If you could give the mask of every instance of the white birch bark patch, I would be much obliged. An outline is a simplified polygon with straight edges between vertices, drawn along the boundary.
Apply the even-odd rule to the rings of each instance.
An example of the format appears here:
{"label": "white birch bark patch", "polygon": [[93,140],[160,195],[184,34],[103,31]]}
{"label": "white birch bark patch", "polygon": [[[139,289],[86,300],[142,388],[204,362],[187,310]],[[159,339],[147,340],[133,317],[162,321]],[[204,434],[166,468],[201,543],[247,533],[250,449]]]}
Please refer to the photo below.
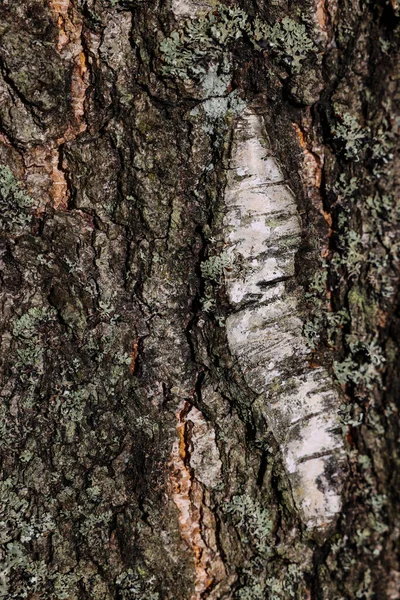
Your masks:
{"label": "white birch bark patch", "polygon": [[188,17],[201,14],[202,12],[206,12],[212,8],[213,3],[206,0],[172,0],[172,10],[176,18],[181,18]]}
{"label": "white birch bark patch", "polygon": [[296,504],[306,525],[312,529],[328,526],[341,509],[341,494],[345,456],[338,418],[339,397],[327,371],[322,367],[311,369],[307,363],[308,350],[302,332],[303,325],[298,304],[299,291],[292,280],[289,292],[285,282],[294,277],[294,259],[300,243],[301,227],[294,196],[285,182],[277,161],[266,153],[267,136],[264,131],[261,117],[248,109],[236,120],[225,194],[225,216],[224,225],[226,252],[239,259],[241,267],[226,280],[226,290],[230,303],[235,310],[226,321],[228,342],[231,352],[239,360],[246,382],[252,390],[261,396],[264,416],[280,446]]}

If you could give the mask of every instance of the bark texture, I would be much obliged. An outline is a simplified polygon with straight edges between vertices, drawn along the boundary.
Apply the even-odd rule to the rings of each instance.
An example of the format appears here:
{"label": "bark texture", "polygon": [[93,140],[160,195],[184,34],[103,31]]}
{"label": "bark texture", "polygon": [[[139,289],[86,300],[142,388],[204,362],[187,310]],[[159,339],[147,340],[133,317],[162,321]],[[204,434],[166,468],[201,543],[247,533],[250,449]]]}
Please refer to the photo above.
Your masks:
{"label": "bark texture", "polygon": [[94,600],[353,600],[395,600],[400,598],[398,490],[399,486],[399,262],[400,258],[399,149],[399,14],[397,2],[354,0],[285,2],[189,0],[1,0],[0,5],[0,183],[1,371],[0,598]]}

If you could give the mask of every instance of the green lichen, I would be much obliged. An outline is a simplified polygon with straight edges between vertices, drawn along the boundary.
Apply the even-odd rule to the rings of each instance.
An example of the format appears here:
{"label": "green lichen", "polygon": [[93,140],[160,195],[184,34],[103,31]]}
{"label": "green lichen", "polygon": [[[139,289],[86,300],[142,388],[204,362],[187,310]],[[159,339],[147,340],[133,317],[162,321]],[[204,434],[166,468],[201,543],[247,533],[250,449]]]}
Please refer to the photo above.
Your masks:
{"label": "green lichen", "polygon": [[336,123],[333,129],[335,138],[341,143],[344,155],[346,158],[358,160],[359,159],[359,155],[369,134],[368,130],[362,127],[357,118],[349,113],[341,111],[343,110],[338,107],[337,111],[340,121]]}
{"label": "green lichen", "polygon": [[193,79],[205,81],[210,65],[220,65],[222,70],[227,61],[227,54],[234,43],[241,39],[248,39],[256,49],[261,49],[261,44],[269,46],[295,73],[299,70],[303,61],[315,50],[315,46],[308,34],[305,25],[286,17],[272,25],[261,21],[258,17],[252,21],[242,9],[219,5],[216,9],[203,16],[183,22],[179,30],[172,31],[170,36],[163,39],[160,45],[160,49],[163,62],[162,71],[164,75],[172,75],[181,79]]}
{"label": "green lichen", "polygon": [[210,257],[205,261],[201,264],[201,268],[202,276],[206,279],[210,280],[216,283],[221,283],[222,278],[226,273],[232,269],[233,263],[233,259],[232,255],[224,251],[221,254]]}
{"label": "green lichen", "polygon": [[326,330],[327,318],[329,311],[326,295],[327,277],[327,264],[322,261],[319,268],[316,272],[308,287],[305,298],[309,306],[310,314],[310,318],[304,323],[303,332],[307,344],[310,349],[315,349],[321,339],[322,334]]}
{"label": "green lichen", "polygon": [[234,496],[230,502],[225,506],[225,511],[232,516],[235,526],[241,530],[249,539],[254,545],[259,554],[269,554],[269,545],[273,522],[271,518],[270,513],[267,509],[262,507],[256,500],[247,494]]}
{"label": "green lichen", "polygon": [[157,581],[155,577],[150,575],[143,569],[139,568],[134,569],[129,569],[118,576],[116,582],[118,591],[122,600],[160,600],[160,594],[156,591],[157,585]]}
{"label": "green lichen", "polygon": [[341,245],[345,248],[340,260],[339,264],[343,265],[347,270],[349,277],[359,276],[362,268],[364,256],[362,238],[356,231],[351,230],[346,232],[346,234],[341,237]]}
{"label": "green lichen", "polygon": [[16,233],[21,231],[29,225],[32,219],[32,209],[35,204],[34,200],[28,195],[21,185],[15,178],[10,169],[6,166],[0,166],[0,230]]}
{"label": "green lichen", "polygon": [[14,318],[12,329],[13,336],[15,337],[16,355],[14,367],[19,373],[19,379],[23,382],[28,382],[33,390],[40,376],[43,372],[43,362],[45,354],[45,340],[41,332],[42,327],[48,325],[56,319],[56,312],[53,308],[41,307],[33,307],[19,317]]}
{"label": "green lichen", "polygon": [[243,10],[219,5],[217,9],[197,18],[185,21],[178,30],[173,31],[170,36],[163,39],[160,45],[163,62],[162,72],[166,75],[172,75],[181,79],[191,78],[196,79],[202,79],[206,77],[210,63],[220,64],[224,63],[224,54],[232,43],[241,38],[248,30],[248,16]]}
{"label": "green lichen", "polygon": [[337,196],[339,200],[347,199],[351,199],[358,188],[358,179],[355,177],[351,177],[349,180],[344,173],[341,173],[337,181],[333,187],[333,189]]}
{"label": "green lichen", "polygon": [[244,101],[242,101],[236,90],[225,96],[213,98],[208,98],[197,107],[190,112],[191,116],[197,116],[202,112],[206,118],[203,130],[209,133],[214,132],[214,123],[223,120],[226,116],[240,114],[244,109],[246,105]]}
{"label": "green lichen", "polygon": [[236,597],[240,600],[264,600],[266,597],[269,600],[289,600],[292,598],[301,598],[305,597],[304,578],[303,570],[296,564],[289,564],[284,570],[283,568],[280,576],[269,577],[265,578],[260,583],[260,578],[255,571],[250,569],[246,570],[247,580],[246,585],[239,590]]}
{"label": "green lichen", "polygon": [[265,600],[265,589],[261,584],[257,582],[256,578],[254,578],[254,581],[239,590],[237,596],[238,600]]}
{"label": "green lichen", "polygon": [[[44,564],[40,561],[35,561],[30,558],[28,552],[29,544],[40,537],[46,536],[56,528],[51,512],[46,512],[39,515],[33,515],[30,505],[28,489],[20,487],[17,480],[10,477],[0,483],[0,549],[1,553],[0,564],[0,598],[19,598],[26,597],[28,592],[32,593],[36,591],[43,579],[44,573]],[[10,576],[17,572],[23,574],[23,580],[16,586],[10,587]]]}
{"label": "green lichen", "polygon": [[303,580],[303,571],[297,564],[292,564],[288,566],[283,578],[274,577],[266,579],[266,585],[268,592],[268,596],[269,600],[287,600],[291,598],[295,598],[299,591],[299,587]]}
{"label": "green lichen", "polygon": [[366,342],[352,338],[351,336],[347,336],[347,343],[351,354],[342,362],[334,361],[334,371],[338,380],[341,384],[352,383],[365,386],[368,389],[372,389],[374,383],[381,383],[381,375],[380,371],[385,363],[385,358],[377,340],[373,340]]}
{"label": "green lichen", "polygon": [[308,33],[304,24],[295,21],[289,17],[286,17],[272,25],[262,22],[258,17],[254,21],[252,31],[252,40],[255,47],[260,48],[259,41],[265,41],[291,69],[295,73],[299,71],[303,62],[316,48]]}
{"label": "green lichen", "polygon": [[[216,292],[221,285],[224,279],[233,268],[234,261],[234,257],[223,250],[219,255],[211,256],[201,264],[201,272],[205,282],[205,288],[202,300],[202,306],[204,311],[208,313],[215,312],[216,306]],[[215,314],[215,316],[220,324],[222,325],[225,319],[220,315]]]}

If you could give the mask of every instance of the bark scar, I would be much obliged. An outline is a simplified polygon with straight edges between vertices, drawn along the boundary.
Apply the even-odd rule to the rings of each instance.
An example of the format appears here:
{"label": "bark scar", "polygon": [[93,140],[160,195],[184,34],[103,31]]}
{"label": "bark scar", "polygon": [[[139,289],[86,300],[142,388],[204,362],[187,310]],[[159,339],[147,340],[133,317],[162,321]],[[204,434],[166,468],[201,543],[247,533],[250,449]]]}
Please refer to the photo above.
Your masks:
{"label": "bark scar", "polygon": [[130,370],[131,374],[134,374],[136,369],[137,361],[139,354],[139,338],[136,338],[132,344],[131,359]]}
{"label": "bark scar", "polygon": [[[178,438],[173,445],[169,466],[171,471],[172,498],[179,511],[179,521],[182,537],[193,553],[195,570],[194,592],[190,600],[197,600],[208,597],[209,593],[214,586],[226,576],[225,569],[213,539],[215,535],[210,528],[210,520],[211,512],[206,505],[207,493],[203,486],[196,478],[190,463],[191,446],[194,442],[191,433],[193,426],[189,412],[195,411],[195,418],[202,414],[187,401],[182,401],[176,414]],[[205,517],[207,513],[208,519],[206,524]]]}
{"label": "bark scar", "polygon": [[[311,370],[307,368],[309,351],[304,340],[302,316],[298,301],[301,291],[292,287],[285,288],[284,282],[290,278],[295,285],[295,253],[301,244],[301,224],[294,196],[289,187],[282,183],[281,170],[276,159],[265,152],[265,144],[270,145],[262,118],[253,107],[248,106],[234,124],[233,145],[228,159],[232,169],[228,172],[224,198],[226,209],[224,221],[227,251],[241,254],[242,271],[226,282],[226,293],[233,309],[225,321],[229,350],[238,360],[247,385],[255,393],[263,396],[262,410],[265,421],[269,424],[280,447],[295,502],[307,527],[323,529],[333,522],[341,509],[342,467],[344,456],[343,441],[337,433],[339,397],[327,371],[322,367]],[[322,207],[320,192],[323,155],[307,145],[303,131],[295,125],[305,156],[305,175],[307,192],[320,212]],[[290,386],[286,385],[288,368],[290,368]],[[260,187],[255,194],[253,182],[257,182]],[[264,282],[275,282],[278,278],[278,284],[265,286]],[[247,175],[246,179],[241,178],[244,171]]]}

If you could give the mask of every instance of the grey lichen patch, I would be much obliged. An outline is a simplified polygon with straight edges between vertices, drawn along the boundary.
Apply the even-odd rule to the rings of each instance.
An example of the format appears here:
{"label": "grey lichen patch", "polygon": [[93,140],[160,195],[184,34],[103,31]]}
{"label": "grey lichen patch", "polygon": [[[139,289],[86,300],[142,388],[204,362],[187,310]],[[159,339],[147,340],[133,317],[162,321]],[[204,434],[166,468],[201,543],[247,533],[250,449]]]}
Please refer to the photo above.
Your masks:
{"label": "grey lichen patch", "polygon": [[[193,18],[182,22],[179,29],[174,31],[160,43],[160,49],[164,64],[161,71],[166,75],[170,75],[184,79],[190,78],[200,80],[206,76],[210,63],[223,65],[226,60],[226,54],[229,50],[229,45],[243,36],[247,29],[248,16],[243,10],[219,5],[217,9],[210,11],[203,16]],[[195,12],[195,5],[192,10]]]}
{"label": "grey lichen patch", "polygon": [[223,276],[232,268],[233,264],[233,257],[226,252],[221,252],[223,253],[211,256],[201,264],[201,268],[202,276],[206,279],[210,280],[217,283],[221,283]]}
{"label": "grey lichen patch", "polygon": [[203,127],[207,133],[212,133],[216,124],[218,124],[228,116],[234,116],[241,113],[244,109],[246,105],[241,99],[236,90],[225,96],[210,98],[208,98],[202,102],[199,106],[192,110],[190,114],[193,116],[201,115],[205,120]]}
{"label": "grey lichen patch", "polygon": [[[307,296],[312,310],[312,318],[305,326],[312,347],[323,341],[343,350],[340,356],[333,363],[333,370],[339,382],[356,390],[357,395],[368,396],[372,389],[382,389],[383,376],[387,366],[386,352],[380,341],[379,331],[385,319],[384,314],[395,296],[396,282],[393,266],[398,260],[397,232],[399,221],[399,205],[394,195],[383,193],[379,189],[386,176],[392,181],[392,170],[391,163],[394,159],[388,143],[394,134],[390,131],[384,136],[381,143],[382,155],[375,148],[376,140],[370,148],[363,142],[370,136],[370,126],[361,127],[360,122],[349,113],[337,110],[335,105],[336,114],[342,115],[342,124],[337,127],[343,152],[352,165],[351,175],[342,173],[331,187],[338,201],[336,210],[337,232],[337,243],[329,260],[322,261],[320,276],[311,283]],[[332,278],[343,277],[345,272],[347,281],[346,306],[333,311],[328,298]],[[372,158],[371,165],[373,175],[353,176],[354,169],[363,169],[360,159],[368,152]],[[357,211],[363,217],[357,223],[350,217]],[[370,192],[360,195],[364,185]],[[378,192],[371,184],[378,182]],[[359,284],[365,277],[365,284]]]}
{"label": "grey lichen patch", "polygon": [[[316,48],[308,34],[305,25],[287,17],[271,25],[258,19],[250,19],[249,15],[241,8],[229,7],[219,3],[211,10],[204,14],[196,14],[196,3],[191,3],[191,19],[181,22],[180,27],[162,40],[160,46],[163,62],[162,70],[163,74],[184,79],[202,80],[206,75],[209,63],[223,64],[231,47],[240,39],[246,39],[257,49],[267,47],[294,72],[298,72],[303,62]],[[185,16],[186,12],[182,11],[179,16]]]}
{"label": "grey lichen patch", "polygon": [[272,26],[263,22],[258,18],[254,19],[253,30],[253,43],[255,47],[259,47],[259,42],[262,41],[268,44],[291,68],[294,72],[298,72],[303,62],[309,54],[316,51],[315,45],[310,37],[304,24],[297,22],[287,16],[277,22]]}
{"label": "grey lichen patch", "polygon": [[159,600],[161,597],[157,590],[157,579],[140,567],[135,569],[129,569],[121,574],[117,579],[116,582],[122,600],[129,600],[133,599],[138,600],[142,600],[146,597],[146,600]]}
{"label": "grey lichen patch", "polygon": [[9,477],[1,482],[0,487],[1,514],[0,533],[0,598],[15,598],[13,589],[10,583],[10,576],[13,571],[19,570],[30,576],[30,583],[27,587],[31,593],[40,588],[46,570],[44,564],[39,561],[31,561],[25,545],[38,538],[51,534],[55,529],[55,524],[51,513],[52,507],[48,506],[49,511],[35,516],[31,513],[29,503],[29,491],[26,487],[18,490],[18,483],[15,478]]}
{"label": "grey lichen patch", "polygon": [[338,116],[338,121],[334,129],[334,134],[336,138],[342,145],[344,156],[349,159],[353,159],[357,160],[369,135],[368,130],[362,127],[357,118],[348,112],[342,107],[338,105],[336,107],[336,112]]}
{"label": "grey lichen patch", "polygon": [[226,60],[221,69],[216,65],[211,64],[207,72],[202,80],[201,84],[205,97],[222,96],[225,94],[231,82],[231,69],[229,60]]}
{"label": "grey lichen patch", "polygon": [[373,389],[375,383],[382,384],[382,379],[381,372],[386,360],[377,339],[366,342],[351,336],[347,336],[347,344],[351,353],[342,362],[334,361],[334,371],[340,383],[345,384],[350,382],[364,386],[369,390]]}
{"label": "grey lichen patch", "polygon": [[244,534],[256,548],[258,553],[264,557],[268,556],[270,550],[269,545],[271,541],[271,535],[273,524],[270,513],[267,508],[263,507],[259,501],[246,494],[242,494],[233,497],[230,502],[226,505],[225,510],[231,517],[238,529],[242,530]]}
{"label": "grey lichen patch", "polygon": [[0,230],[10,231],[14,233],[24,231],[32,220],[32,209],[35,205],[34,199],[30,197],[24,189],[20,182],[17,181],[10,169],[6,166],[0,166]]}
{"label": "grey lichen patch", "polygon": [[237,310],[227,318],[226,329],[230,350],[240,361],[246,383],[265,401],[261,411],[281,448],[294,499],[304,521],[310,528],[324,528],[332,522],[341,509],[342,465],[344,456],[343,441],[334,431],[339,425],[339,400],[337,392],[323,367],[311,371],[307,365],[308,349],[303,336],[303,325],[298,304],[299,292],[294,284],[287,288],[285,282],[294,278],[294,256],[300,242],[301,230],[294,197],[290,189],[285,184],[277,162],[271,156],[265,161],[265,151],[262,139],[266,137],[260,116],[248,108],[235,124],[225,195],[225,252],[241,256],[241,273],[233,271],[226,283],[226,290],[230,303]]}

